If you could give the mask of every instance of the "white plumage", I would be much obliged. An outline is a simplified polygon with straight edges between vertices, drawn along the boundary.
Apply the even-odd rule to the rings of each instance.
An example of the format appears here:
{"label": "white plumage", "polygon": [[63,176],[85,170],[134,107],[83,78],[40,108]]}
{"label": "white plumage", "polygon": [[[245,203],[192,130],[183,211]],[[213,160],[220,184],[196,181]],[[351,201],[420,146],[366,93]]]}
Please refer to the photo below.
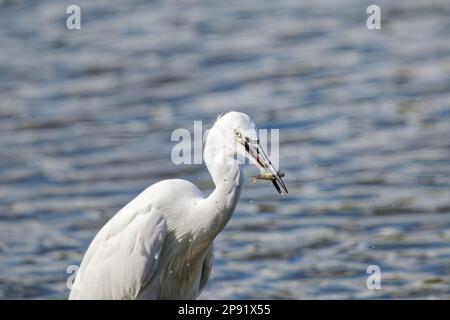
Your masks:
{"label": "white plumage", "polygon": [[286,193],[287,191],[281,178],[259,145],[257,129],[253,122],[245,113],[229,112],[218,119],[208,135],[205,147],[204,158],[215,185],[215,190],[207,197],[194,185],[187,181],[178,179],[164,180],[150,186],[113,216],[97,234],[87,250],[76,276],[69,299],[195,299],[201,292],[209,278],[212,266],[213,254],[213,241],[231,218],[239,198],[243,181],[239,163],[235,159],[236,154],[246,156],[262,170],[273,173],[275,180],[273,182],[279,191],[278,182]]}

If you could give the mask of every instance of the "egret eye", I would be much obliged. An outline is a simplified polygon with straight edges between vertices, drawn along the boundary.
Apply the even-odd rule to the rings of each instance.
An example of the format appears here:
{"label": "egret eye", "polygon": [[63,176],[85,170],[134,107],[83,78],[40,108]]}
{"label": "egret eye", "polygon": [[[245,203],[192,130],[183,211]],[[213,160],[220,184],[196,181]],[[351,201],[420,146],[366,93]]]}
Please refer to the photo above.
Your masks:
{"label": "egret eye", "polygon": [[242,138],[242,134],[236,129],[234,130],[236,137],[241,138]]}

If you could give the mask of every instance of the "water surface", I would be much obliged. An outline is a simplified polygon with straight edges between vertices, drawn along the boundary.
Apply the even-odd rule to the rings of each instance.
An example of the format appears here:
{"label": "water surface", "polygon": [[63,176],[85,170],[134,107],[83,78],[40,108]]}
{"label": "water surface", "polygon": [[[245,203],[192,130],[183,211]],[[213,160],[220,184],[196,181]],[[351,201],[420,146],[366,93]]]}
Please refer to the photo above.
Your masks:
{"label": "water surface", "polygon": [[[218,113],[233,110],[246,112],[263,128],[280,128],[281,165],[290,194],[282,201],[268,182],[248,183],[232,220],[216,241],[216,259],[211,280],[200,297],[204,299],[450,298],[450,3],[446,1],[381,1],[383,30],[368,31],[365,24],[368,1],[297,1],[293,0],[207,1],[77,1],[82,10],[82,31],[68,31],[65,27],[65,10],[71,1],[0,0],[0,298],[64,299],[68,296],[66,267],[78,263],[94,235],[111,216],[148,185],[165,178],[184,177],[209,193],[213,185],[204,165],[175,166],[170,160],[172,130],[179,128],[192,129],[194,120],[204,120],[204,127],[211,126]],[[368,290],[366,268],[375,263],[382,271],[382,290]]]}

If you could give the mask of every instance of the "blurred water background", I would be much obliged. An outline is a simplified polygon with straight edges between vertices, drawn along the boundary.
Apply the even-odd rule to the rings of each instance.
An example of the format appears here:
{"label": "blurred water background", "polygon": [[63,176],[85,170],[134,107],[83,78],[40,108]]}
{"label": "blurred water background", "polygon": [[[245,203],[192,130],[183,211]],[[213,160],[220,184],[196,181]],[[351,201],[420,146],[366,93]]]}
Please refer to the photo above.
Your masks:
{"label": "blurred water background", "polygon": [[[204,120],[204,129],[212,124],[217,114],[231,110],[247,112],[261,128],[280,128],[280,161],[290,193],[283,201],[268,182],[248,183],[232,220],[216,241],[216,260],[211,279],[201,297],[205,299],[404,298],[450,298],[450,1],[376,1],[381,8],[382,30],[369,31],[366,27],[368,1],[229,0],[225,1],[190,0],[176,1],[0,0],[0,298],[66,299],[68,295],[66,267],[78,264],[94,235],[111,216],[147,186],[163,178],[184,177],[208,193],[213,185],[204,165],[174,165],[170,160],[172,131],[177,128],[193,129],[193,120]],[[66,30],[66,8],[75,3],[82,9],[82,30]],[[382,271],[382,290],[368,290],[366,268],[375,263]]]}

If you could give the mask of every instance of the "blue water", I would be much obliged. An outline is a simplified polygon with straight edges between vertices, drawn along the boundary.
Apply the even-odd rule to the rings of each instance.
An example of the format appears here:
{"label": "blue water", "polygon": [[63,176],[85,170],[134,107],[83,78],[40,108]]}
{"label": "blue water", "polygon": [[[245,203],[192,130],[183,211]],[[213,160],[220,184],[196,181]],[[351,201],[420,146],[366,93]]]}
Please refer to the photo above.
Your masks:
{"label": "blue water", "polygon": [[[69,32],[65,27],[65,10],[71,1],[0,0],[0,298],[64,299],[68,296],[66,268],[78,263],[94,235],[111,216],[148,185],[165,178],[186,177],[208,193],[213,185],[203,165],[175,166],[170,160],[172,131],[177,128],[192,128],[194,120],[203,120],[205,130],[220,113],[232,110],[247,112],[261,128],[280,129],[280,161],[290,193],[287,199],[281,200],[269,183],[247,184],[232,220],[216,241],[216,260],[211,279],[201,297],[205,299],[404,298],[450,298],[450,42],[448,37],[450,9],[449,1],[381,1],[382,30],[370,31],[365,27],[367,1],[312,2],[291,0],[211,1],[76,1],[82,11],[82,30]],[[368,290],[366,268],[373,264],[381,267],[382,290]]]}

